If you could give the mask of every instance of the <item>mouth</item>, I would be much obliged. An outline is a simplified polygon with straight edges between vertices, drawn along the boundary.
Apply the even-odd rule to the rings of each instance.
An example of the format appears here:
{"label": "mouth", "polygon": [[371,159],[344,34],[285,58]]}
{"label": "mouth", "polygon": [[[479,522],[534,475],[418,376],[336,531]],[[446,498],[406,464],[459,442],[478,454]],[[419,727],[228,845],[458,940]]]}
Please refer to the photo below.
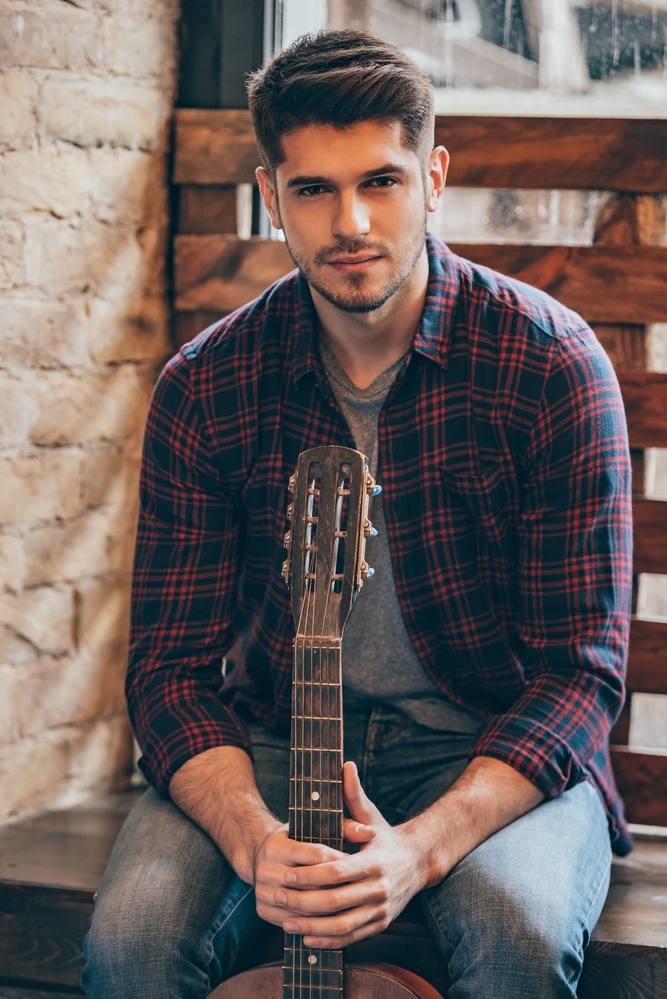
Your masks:
{"label": "mouth", "polygon": [[356,255],[352,256],[341,256],[333,258],[327,261],[327,264],[342,273],[360,273],[369,270],[381,259],[380,255]]}

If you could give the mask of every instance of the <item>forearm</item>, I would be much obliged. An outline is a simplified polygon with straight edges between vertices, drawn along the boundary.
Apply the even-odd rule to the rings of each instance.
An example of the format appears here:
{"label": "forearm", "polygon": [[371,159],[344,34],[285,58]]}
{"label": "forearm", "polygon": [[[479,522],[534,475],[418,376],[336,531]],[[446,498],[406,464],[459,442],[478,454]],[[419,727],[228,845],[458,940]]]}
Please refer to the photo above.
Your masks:
{"label": "forearm", "polygon": [[174,774],[169,786],[169,793],[173,801],[214,840],[239,876],[248,883],[253,883],[256,856],[262,844],[270,834],[282,825],[267,808],[256,785],[252,763],[246,752],[236,747],[229,746],[212,749],[191,758]]}
{"label": "forearm", "polygon": [[416,855],[421,877],[421,888],[431,887],[440,882],[459,861],[490,836],[543,801],[543,794],[524,777],[502,761],[482,756],[473,759],[461,776],[444,795],[425,811],[400,827],[401,833]]}

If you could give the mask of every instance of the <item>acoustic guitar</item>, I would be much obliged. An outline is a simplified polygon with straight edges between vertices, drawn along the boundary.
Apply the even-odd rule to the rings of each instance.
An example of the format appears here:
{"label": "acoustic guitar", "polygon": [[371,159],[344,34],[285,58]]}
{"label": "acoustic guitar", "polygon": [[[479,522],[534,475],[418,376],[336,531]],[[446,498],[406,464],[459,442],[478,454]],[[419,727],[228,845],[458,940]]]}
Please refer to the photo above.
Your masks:
{"label": "acoustic guitar", "polygon": [[[341,446],[324,446],[302,452],[289,486],[293,497],[286,513],[292,525],[285,538],[287,556],[282,571],[290,590],[295,627],[290,758],[289,836],[298,841],[320,843],[343,850],[343,799],[342,778],[343,748],[341,647],[344,626],[363,582],[372,572],[365,560],[365,543],[373,530],[368,514],[370,496],[379,492],[363,453]],[[212,991],[210,999],[406,999],[442,999],[433,987],[411,972],[385,964],[345,966],[342,950],[306,948],[301,936],[285,933],[283,964],[264,965],[236,976]]]}

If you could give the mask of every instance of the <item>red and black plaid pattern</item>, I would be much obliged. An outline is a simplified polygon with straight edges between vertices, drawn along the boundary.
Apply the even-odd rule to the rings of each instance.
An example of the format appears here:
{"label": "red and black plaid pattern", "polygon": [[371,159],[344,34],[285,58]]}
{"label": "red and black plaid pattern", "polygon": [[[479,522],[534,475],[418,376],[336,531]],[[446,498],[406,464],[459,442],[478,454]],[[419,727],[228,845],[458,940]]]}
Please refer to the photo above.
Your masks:
{"label": "red and black plaid pattern", "polygon": [[[430,276],[423,317],[404,367],[393,385],[379,420],[379,471],[398,594],[407,628],[426,671],[448,698],[485,715],[474,752],[506,761],[552,798],[586,777],[596,782],[605,800],[617,851],[630,845],[608,758],[608,733],[622,706],[631,592],[630,470],[623,404],[608,357],[580,317],[529,287],[462,260],[429,236]],[[166,792],[171,776],[190,757],[222,743],[249,748],[244,719],[254,717],[275,728],[289,725],[293,624],[287,591],[281,575],[289,480],[301,451],[321,444],[355,445],[329,390],[315,344],[315,318],[307,283],[294,272],[268,289],[262,297],[205,331],[168,363],[156,387],[146,427],[133,592],[132,635],[127,687],[130,712],[143,753],[141,768],[155,787]],[[221,660],[234,644],[235,665],[225,683],[221,679]]]}

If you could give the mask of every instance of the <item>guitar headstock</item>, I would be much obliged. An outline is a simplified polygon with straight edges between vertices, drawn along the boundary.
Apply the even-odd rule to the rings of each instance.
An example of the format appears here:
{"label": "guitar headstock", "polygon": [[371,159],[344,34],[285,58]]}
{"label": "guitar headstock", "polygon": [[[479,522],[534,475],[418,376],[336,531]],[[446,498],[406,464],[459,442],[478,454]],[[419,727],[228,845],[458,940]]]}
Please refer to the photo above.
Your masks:
{"label": "guitar headstock", "polygon": [[289,482],[293,498],[288,508],[291,527],[285,537],[287,556],[283,566],[283,575],[292,593],[292,609],[298,634],[314,637],[339,638],[342,634],[345,623],[364,580],[373,574],[364,557],[366,540],[374,532],[368,516],[370,496],[380,491],[369,471],[367,458],[360,452],[343,446],[332,445],[314,448],[303,452],[299,457],[297,469]]}

